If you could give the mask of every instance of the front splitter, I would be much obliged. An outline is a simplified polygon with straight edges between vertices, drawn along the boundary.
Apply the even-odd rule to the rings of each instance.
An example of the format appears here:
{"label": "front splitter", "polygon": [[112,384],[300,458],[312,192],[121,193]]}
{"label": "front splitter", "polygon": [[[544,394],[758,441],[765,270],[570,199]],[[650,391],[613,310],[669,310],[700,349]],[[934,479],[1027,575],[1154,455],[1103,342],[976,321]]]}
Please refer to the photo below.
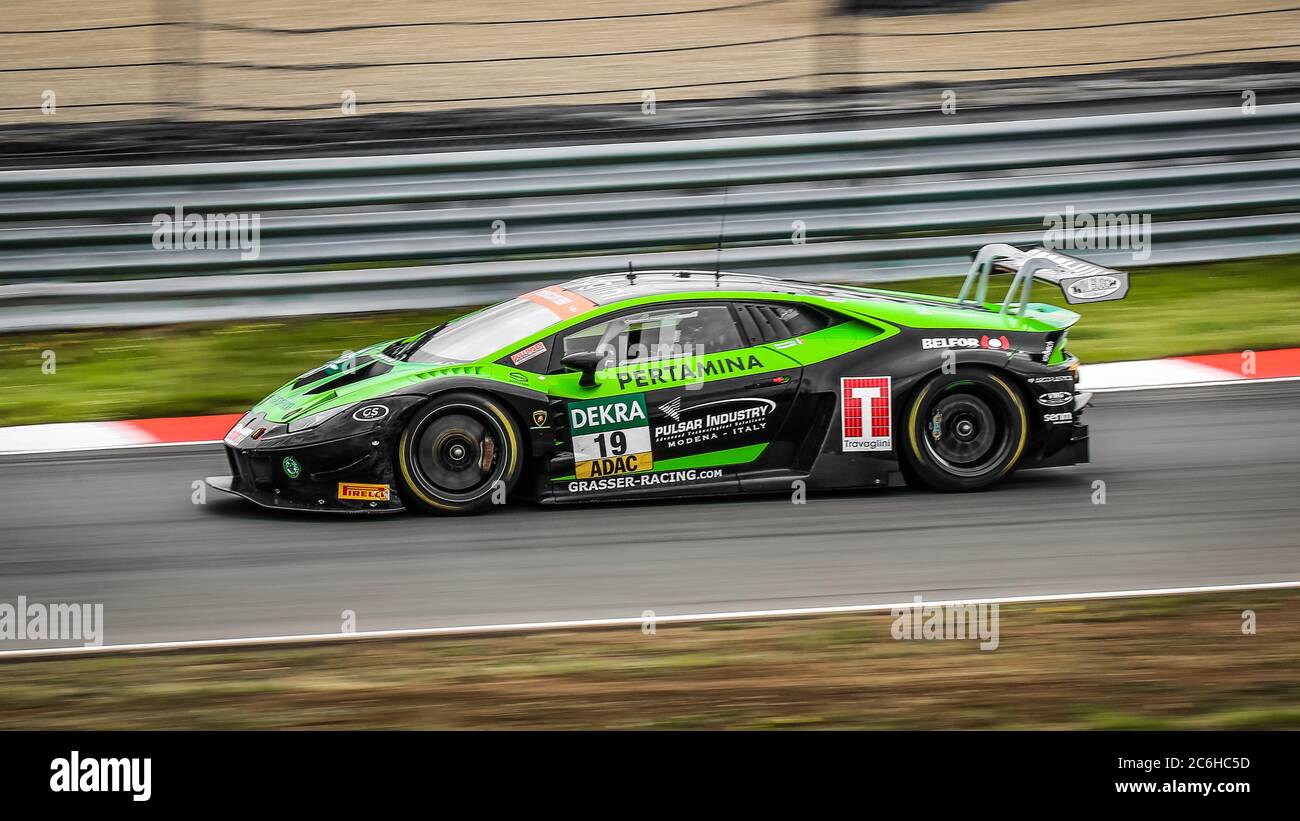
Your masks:
{"label": "front splitter", "polygon": [[233,476],[210,476],[205,478],[206,485],[218,491],[239,497],[265,509],[283,511],[294,511],[351,515],[375,515],[404,512],[404,507],[365,509],[331,508],[320,505],[300,504],[278,498],[271,502],[235,487]]}

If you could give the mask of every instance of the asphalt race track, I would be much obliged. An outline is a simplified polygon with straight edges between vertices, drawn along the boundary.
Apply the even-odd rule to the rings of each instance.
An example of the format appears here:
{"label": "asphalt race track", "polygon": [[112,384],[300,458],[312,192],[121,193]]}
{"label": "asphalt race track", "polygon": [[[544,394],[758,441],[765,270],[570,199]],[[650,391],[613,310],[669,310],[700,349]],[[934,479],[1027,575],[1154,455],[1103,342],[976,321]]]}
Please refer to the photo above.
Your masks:
{"label": "asphalt race track", "polygon": [[[12,458],[0,463],[0,602],[104,603],[105,644],[338,632],[342,610],[355,610],[359,630],[638,616],[647,609],[659,615],[909,601],[914,594],[943,599],[1300,580],[1300,381],[1128,393],[1098,395],[1090,412],[1094,463],[1080,467],[1020,473],[992,493],[951,495],[902,490],[811,497],[799,507],[786,496],[550,509],[512,507],[479,517],[443,519],[412,515],[366,518],[276,514],[210,491],[205,505],[192,504],[193,481],[228,471],[219,446]],[[1093,504],[1095,480],[1105,481],[1106,505]],[[4,650],[34,646],[9,640]]]}

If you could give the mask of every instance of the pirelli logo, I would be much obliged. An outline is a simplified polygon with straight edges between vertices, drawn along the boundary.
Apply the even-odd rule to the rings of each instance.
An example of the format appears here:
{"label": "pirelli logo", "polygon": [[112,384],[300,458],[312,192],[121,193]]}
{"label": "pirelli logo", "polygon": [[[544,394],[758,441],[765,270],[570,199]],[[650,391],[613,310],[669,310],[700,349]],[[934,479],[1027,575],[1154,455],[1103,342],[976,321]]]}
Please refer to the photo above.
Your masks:
{"label": "pirelli logo", "polygon": [[390,497],[390,489],[388,484],[338,483],[338,500],[376,501],[388,501]]}

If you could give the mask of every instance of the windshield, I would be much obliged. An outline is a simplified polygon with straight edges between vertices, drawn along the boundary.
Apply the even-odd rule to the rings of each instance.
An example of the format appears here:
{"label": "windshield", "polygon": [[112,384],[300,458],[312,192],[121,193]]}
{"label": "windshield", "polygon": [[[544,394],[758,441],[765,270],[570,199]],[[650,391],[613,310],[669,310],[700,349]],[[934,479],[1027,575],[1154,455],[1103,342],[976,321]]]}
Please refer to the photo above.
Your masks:
{"label": "windshield", "polygon": [[482,310],[454,321],[436,332],[408,357],[408,361],[421,363],[442,362],[466,363],[478,360],[507,345],[549,327],[560,319],[553,310],[525,297],[520,297]]}

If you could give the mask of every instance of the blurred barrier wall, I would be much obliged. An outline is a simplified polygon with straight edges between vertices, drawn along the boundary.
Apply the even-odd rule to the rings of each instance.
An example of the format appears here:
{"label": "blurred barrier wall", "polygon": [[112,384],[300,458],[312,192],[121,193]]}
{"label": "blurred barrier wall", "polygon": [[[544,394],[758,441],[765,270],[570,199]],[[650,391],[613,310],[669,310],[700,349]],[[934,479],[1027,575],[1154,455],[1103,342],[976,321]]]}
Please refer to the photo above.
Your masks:
{"label": "blurred barrier wall", "polygon": [[[793,135],[412,155],[0,172],[0,330],[77,327],[482,304],[544,281],[635,268],[722,268],[822,280],[877,281],[960,272],[968,252],[989,241],[1042,243],[1048,215],[1119,214],[1151,220],[1144,254],[1111,243],[1078,253],[1119,266],[1300,252],[1300,104]],[[159,230],[179,217],[257,217],[257,248],[157,249]],[[1125,228],[1103,231],[1112,242]]]}
{"label": "blurred barrier wall", "polygon": [[[48,0],[34,4],[10,3],[0,27],[0,123],[96,122],[143,119],[210,120],[336,117],[349,101],[359,113],[460,110],[525,105],[613,104],[637,108],[648,90],[662,103],[905,83],[948,85],[969,80],[1042,78],[1102,71],[1300,60],[1299,6],[1282,2],[1244,6],[1234,0],[1098,0],[1065,8],[1054,0],[930,4],[925,15],[906,14],[906,4],[875,4],[871,14],[846,14],[843,0],[647,0],[634,4],[568,0],[531,4],[500,0],[460,4],[397,0],[368,4],[345,0],[281,0],[275,4],[208,0]],[[53,100],[58,116],[46,116]]]}

